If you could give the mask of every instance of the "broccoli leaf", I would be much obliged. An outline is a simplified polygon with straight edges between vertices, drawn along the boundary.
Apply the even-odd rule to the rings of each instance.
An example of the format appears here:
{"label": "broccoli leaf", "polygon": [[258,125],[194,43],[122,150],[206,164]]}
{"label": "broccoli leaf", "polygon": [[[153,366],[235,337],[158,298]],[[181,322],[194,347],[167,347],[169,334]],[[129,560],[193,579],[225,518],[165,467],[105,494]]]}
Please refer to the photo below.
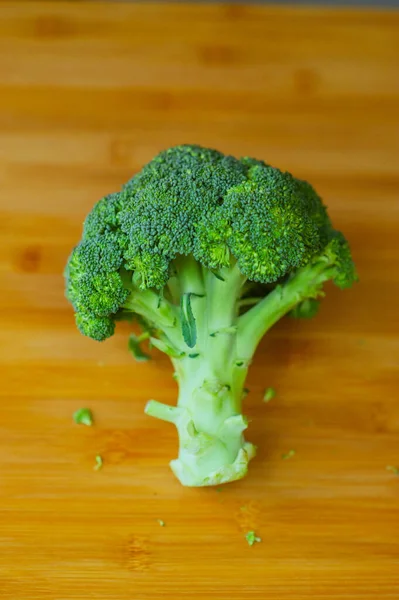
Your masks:
{"label": "broccoli leaf", "polygon": [[191,302],[191,294],[187,293],[182,295],[181,300],[181,318],[182,332],[184,340],[189,347],[192,348],[195,346],[197,338],[197,333],[196,322],[192,311]]}

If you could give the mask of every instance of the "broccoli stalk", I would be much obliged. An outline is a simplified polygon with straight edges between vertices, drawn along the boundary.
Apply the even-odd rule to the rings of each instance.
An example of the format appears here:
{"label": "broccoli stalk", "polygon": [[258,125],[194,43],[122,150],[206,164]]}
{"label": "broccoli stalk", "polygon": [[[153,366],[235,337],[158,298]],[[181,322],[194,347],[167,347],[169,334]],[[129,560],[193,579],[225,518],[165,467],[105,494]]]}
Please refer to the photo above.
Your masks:
{"label": "broccoli stalk", "polygon": [[[317,261],[302,268],[283,286],[277,287],[246,313],[240,316],[240,299],[245,279],[236,265],[220,270],[216,275],[189,258],[179,259],[179,279],[182,297],[189,298],[190,318],[183,312],[174,315],[173,305],[163,298],[159,307],[159,320],[153,315],[152,322],[165,345],[158,347],[171,357],[179,387],[177,407],[150,400],[145,409],[146,414],[175,424],[179,438],[179,457],[171,463],[172,471],[185,486],[215,485],[241,478],[246,474],[249,460],[256,454],[255,445],[245,441],[243,433],[249,423],[242,413],[242,401],[244,397],[244,386],[249,366],[259,342],[272,325],[304,299],[317,296],[324,281],[330,278],[334,267],[328,257],[319,257]],[[194,333],[195,343],[184,331],[183,323],[186,319]],[[165,314],[171,314],[169,325],[165,323]]]}
{"label": "broccoli stalk", "polygon": [[[172,470],[183,484],[192,486],[217,484],[238,479],[245,474],[249,460],[255,453],[254,445],[244,441],[243,432],[247,426],[247,420],[241,413],[243,387],[248,368],[248,361],[240,360],[237,354],[238,301],[245,278],[241,274],[237,265],[221,270],[218,276],[203,268],[191,258],[179,259],[178,273],[182,306],[175,329],[179,333],[178,340],[173,334],[167,345],[172,348],[171,358],[179,387],[179,395],[176,409],[152,400],[146,406],[147,414],[174,423],[178,432],[180,445],[179,458],[171,463]],[[168,337],[170,330],[166,327],[163,334]]]}
{"label": "broccoli stalk", "polygon": [[244,477],[256,448],[243,437],[248,423],[242,412],[245,379],[258,343],[268,330],[287,313],[297,316],[314,316],[324,283],[331,279],[341,288],[349,287],[357,278],[345,238],[333,229],[321,200],[308,184],[254,159],[236,159],[196,146],[180,146],[160,154],[125,186],[121,192],[101,200],[86,219],[83,238],[70,257],[66,270],[67,294],[75,308],[77,324],[82,333],[100,341],[113,335],[116,320],[136,318],[145,332],[140,339],[149,338],[152,345],[170,356],[179,387],[177,405],[172,407],[150,399],[145,410],[147,414],[174,424],[179,437],[179,456],[170,465],[182,484],[189,486],[217,485]]}

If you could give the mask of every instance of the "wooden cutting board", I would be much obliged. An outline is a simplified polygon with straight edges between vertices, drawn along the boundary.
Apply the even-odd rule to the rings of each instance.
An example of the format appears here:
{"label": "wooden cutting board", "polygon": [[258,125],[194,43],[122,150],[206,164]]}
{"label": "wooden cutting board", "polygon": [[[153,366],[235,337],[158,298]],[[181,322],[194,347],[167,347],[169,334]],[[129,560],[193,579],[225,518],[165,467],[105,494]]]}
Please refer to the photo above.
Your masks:
{"label": "wooden cutting board", "polygon": [[[0,335],[1,351],[0,458],[0,598],[10,600],[118,600],[209,599],[222,600],[399,599],[399,478],[385,467],[399,465],[399,12],[198,5],[3,2],[0,6]],[[346,293],[329,287],[320,315],[311,322],[282,321],[262,343],[251,372],[245,411],[251,420],[248,438],[260,448],[246,480],[218,489],[183,489],[169,470],[168,461],[177,455],[175,429],[142,414],[149,397],[171,403],[177,393],[168,361],[156,352],[152,362],[137,365],[127,353],[127,325],[106,343],[98,344],[79,335],[63,293],[62,271],[70,249],[78,241],[84,216],[98,198],[115,190],[158,151],[170,145],[192,142],[237,154],[255,156],[312,181],[328,205],[335,224],[344,230],[351,243],[362,282]],[[95,427],[76,426],[72,413],[82,405],[93,409]],[[272,384],[278,396],[267,405],[262,402],[263,389]],[[263,540],[250,548],[243,535],[253,529]],[[103,470],[92,470],[96,454],[103,456]],[[290,449],[297,452],[290,460],[281,459]]]}

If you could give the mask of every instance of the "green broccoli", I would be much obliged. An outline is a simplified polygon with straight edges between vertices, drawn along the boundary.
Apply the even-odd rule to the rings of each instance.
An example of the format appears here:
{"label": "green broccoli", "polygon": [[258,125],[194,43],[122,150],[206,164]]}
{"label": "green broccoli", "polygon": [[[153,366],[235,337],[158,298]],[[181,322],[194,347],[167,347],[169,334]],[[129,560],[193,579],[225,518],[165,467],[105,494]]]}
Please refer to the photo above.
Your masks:
{"label": "green broccoli", "polygon": [[150,344],[170,356],[180,390],[176,408],[151,400],[146,407],[147,414],[175,424],[180,444],[178,459],[171,461],[172,469],[183,485],[191,486],[217,485],[241,478],[247,473],[249,460],[255,455],[255,447],[244,439],[243,433],[248,423],[241,409],[245,379],[256,348],[264,334],[284,315],[309,316],[315,313],[324,283],[331,279],[339,288],[348,288],[357,278],[347,242],[341,233],[334,230],[321,199],[310,185],[259,160],[226,156],[217,151],[193,145],[182,145],[161,152],[118,192],[105,197],[97,203],[85,221],[82,239],[71,254],[66,269],[66,293],[75,310],[77,327],[85,335],[101,342],[114,334],[116,321],[136,319],[144,334],[139,338],[131,337],[131,348],[137,354],[137,341],[149,338]]}

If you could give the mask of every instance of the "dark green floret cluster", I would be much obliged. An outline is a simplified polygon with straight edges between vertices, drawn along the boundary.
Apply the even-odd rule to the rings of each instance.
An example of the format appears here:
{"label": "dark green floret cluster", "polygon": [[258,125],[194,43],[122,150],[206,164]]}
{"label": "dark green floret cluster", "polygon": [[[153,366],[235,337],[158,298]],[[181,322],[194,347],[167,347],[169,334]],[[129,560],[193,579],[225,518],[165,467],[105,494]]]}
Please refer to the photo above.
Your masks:
{"label": "dark green floret cluster", "polygon": [[146,412],[175,423],[180,437],[180,455],[171,467],[183,483],[190,485],[210,485],[242,477],[255,448],[244,440],[242,433],[246,426],[237,397],[241,397],[247,368],[258,343],[266,331],[282,316],[310,317],[316,314],[324,282],[331,279],[340,288],[350,287],[357,278],[348,245],[343,235],[333,229],[325,207],[312,186],[259,160],[226,156],[217,151],[189,144],[168,149],[157,156],[117,192],[100,200],[86,218],[82,239],[71,254],[66,269],[66,293],[75,310],[77,326],[83,334],[101,342],[114,334],[116,320],[136,318],[143,331],[142,337],[171,357],[180,387],[178,406],[165,411],[165,406],[151,400]]}

